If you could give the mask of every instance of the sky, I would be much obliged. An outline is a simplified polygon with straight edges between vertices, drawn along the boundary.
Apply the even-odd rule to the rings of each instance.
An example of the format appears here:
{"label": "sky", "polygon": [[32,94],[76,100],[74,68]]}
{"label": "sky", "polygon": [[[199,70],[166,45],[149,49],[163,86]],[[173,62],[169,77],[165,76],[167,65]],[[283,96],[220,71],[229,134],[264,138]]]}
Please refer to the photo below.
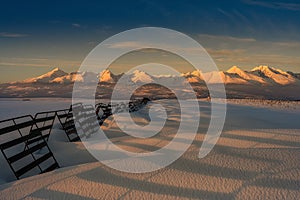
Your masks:
{"label": "sky", "polygon": [[[129,29],[148,26],[169,28],[186,34],[197,41],[206,49],[217,65],[219,69],[224,71],[235,65],[245,70],[249,70],[258,65],[267,65],[289,71],[300,72],[300,1],[290,0],[283,1],[249,0],[214,1],[210,0],[194,1],[145,0],[127,1],[118,1],[114,0],[104,1],[12,1],[1,2],[0,17],[0,82],[5,82],[19,80],[39,75],[52,69],[58,67],[68,72],[76,71],[89,52],[98,44],[110,36]],[[142,56],[135,59],[143,59]]]}

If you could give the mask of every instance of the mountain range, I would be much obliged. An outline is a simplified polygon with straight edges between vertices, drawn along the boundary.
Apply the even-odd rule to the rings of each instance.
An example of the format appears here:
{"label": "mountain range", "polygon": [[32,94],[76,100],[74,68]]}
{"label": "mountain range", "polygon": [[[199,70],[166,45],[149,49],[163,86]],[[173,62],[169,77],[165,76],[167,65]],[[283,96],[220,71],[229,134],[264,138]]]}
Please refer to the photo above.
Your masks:
{"label": "mountain range", "polygon": [[[169,75],[151,75],[143,71],[136,70],[129,74],[122,74],[116,75],[107,69],[97,74],[90,72],[77,72],[67,73],[58,68],[53,69],[49,72],[39,76],[14,83],[46,83],[69,84],[76,82],[74,81],[83,82],[90,82],[111,83],[116,83],[121,77],[128,82],[133,83],[152,83],[157,82],[161,83],[165,81],[169,82],[173,80],[174,83],[181,84],[184,79],[190,83],[202,83],[206,82],[212,84],[218,84],[223,82],[224,84],[253,85],[262,85],[266,86],[277,85],[300,85],[300,74],[290,72],[286,72],[282,70],[267,66],[259,66],[254,68],[250,71],[245,71],[236,66],[232,66],[228,71],[217,71],[202,73],[198,70],[191,72],[183,73],[179,76]],[[220,76],[222,80],[219,79]]]}
{"label": "mountain range", "polygon": [[[206,84],[204,83],[219,84],[224,82],[226,91],[227,98],[273,99],[282,100],[300,100],[300,73],[288,72],[268,66],[259,66],[247,71],[243,70],[236,66],[232,66],[228,71],[217,71],[202,73],[198,70],[177,75],[152,75],[143,71],[137,70],[124,74],[114,74],[107,69],[97,74],[90,72],[77,72],[67,73],[60,69],[56,68],[42,75],[21,81],[0,84],[0,97],[16,97],[20,98],[43,97],[72,97],[73,86],[75,81],[87,83],[94,83],[90,86],[97,84],[96,97],[109,99],[113,91],[116,91],[115,84],[119,81],[121,86],[120,91],[117,90],[118,96],[121,98],[134,88],[138,88],[134,93],[134,97],[148,97],[153,99],[160,98],[175,98],[174,93],[167,88],[171,86],[177,90],[182,97],[188,99],[191,97],[191,92],[186,89],[186,84],[190,83],[198,98],[207,98],[210,94]],[[85,90],[90,88],[89,84],[86,86],[82,85]]]}

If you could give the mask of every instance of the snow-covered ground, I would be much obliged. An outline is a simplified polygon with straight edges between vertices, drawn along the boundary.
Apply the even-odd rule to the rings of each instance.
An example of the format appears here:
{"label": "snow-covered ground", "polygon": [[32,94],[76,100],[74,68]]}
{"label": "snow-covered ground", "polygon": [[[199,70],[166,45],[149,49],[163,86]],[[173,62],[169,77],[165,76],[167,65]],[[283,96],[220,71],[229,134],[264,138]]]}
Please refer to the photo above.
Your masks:
{"label": "snow-covered ground", "polygon": [[[222,134],[216,145],[209,155],[202,159],[198,159],[198,153],[208,126],[210,115],[210,107],[207,101],[199,101],[201,112],[200,124],[197,135],[192,145],[184,155],[166,168],[149,173],[135,174],[120,172],[109,168],[96,161],[85,149],[81,142],[70,143],[57,123],[54,128],[49,139],[49,145],[62,168],[52,172],[16,181],[4,159],[1,154],[0,187],[0,199],[141,199],[290,199],[300,199],[300,126],[299,122],[300,110],[289,111],[282,108],[279,110],[266,107],[257,107],[255,102],[246,106],[235,103],[228,105],[227,116]],[[140,139],[129,137],[125,137],[112,118],[108,118],[102,127],[106,134],[120,147],[133,152],[146,152],[155,150],[164,146],[171,140],[176,132],[180,118],[180,113],[175,100],[159,100],[152,103],[159,103],[168,109],[170,117],[159,135],[146,139]],[[68,107],[70,100],[61,99],[59,100],[45,99],[41,101],[36,99],[31,101],[0,101],[1,118],[13,117],[17,115],[33,113],[39,111],[58,109]],[[133,115],[133,119],[140,124],[147,123],[148,117],[142,109]]]}
{"label": "snow-covered ground", "polygon": [[[300,101],[293,101],[275,100],[271,100],[251,99],[225,99],[227,100],[221,99],[217,99],[217,101],[222,102],[227,102],[227,104],[240,105],[254,107],[266,108],[274,110],[281,110],[285,111],[296,112],[300,110]],[[208,101],[208,99],[204,98],[205,99],[200,99],[200,101]]]}
{"label": "snow-covered ground", "polygon": [[0,98],[0,110],[1,112],[0,117],[0,121],[6,119],[20,116],[30,114],[34,116],[35,113],[39,112],[56,110],[69,108],[71,103],[72,103],[72,99],[64,98],[31,98],[29,102],[28,100],[30,99],[14,98]]}

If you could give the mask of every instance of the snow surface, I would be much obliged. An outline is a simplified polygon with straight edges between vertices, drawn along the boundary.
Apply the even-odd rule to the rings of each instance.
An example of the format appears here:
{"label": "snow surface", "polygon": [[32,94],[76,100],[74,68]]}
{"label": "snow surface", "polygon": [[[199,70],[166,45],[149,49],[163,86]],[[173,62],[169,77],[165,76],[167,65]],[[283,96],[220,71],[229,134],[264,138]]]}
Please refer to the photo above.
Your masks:
{"label": "snow surface", "polygon": [[52,81],[52,80],[57,78],[60,77],[67,75],[67,73],[63,71],[58,68],[56,68],[47,73],[39,76],[35,78],[30,78],[23,81],[26,83],[31,83],[35,82],[48,83]]}
{"label": "snow surface", "polygon": [[13,98],[0,98],[0,109],[1,111],[0,120],[2,120],[19,116],[30,114],[34,116],[35,113],[39,112],[57,110],[70,108],[69,107],[72,101],[72,99],[62,98],[31,98],[30,101],[22,101],[25,99]]}
{"label": "snow surface", "polygon": [[[265,108],[259,108],[254,105],[246,106],[228,104],[227,118],[221,137],[211,153],[203,159],[198,159],[199,149],[203,140],[209,121],[210,111],[210,106],[208,102],[200,101],[201,117],[199,130],[194,142],[185,154],[179,159],[168,167],[154,172],[141,174],[132,174],[120,172],[111,169],[99,163],[88,153],[80,142],[70,143],[57,123],[49,139],[49,145],[62,168],[49,173],[31,177],[16,181],[4,159],[1,157],[0,186],[0,199],[141,199],[299,199],[300,195],[300,127],[299,123],[300,111],[290,112],[283,110],[272,110]],[[167,109],[169,118],[160,134],[152,138],[142,139],[127,137],[119,130],[113,118],[106,120],[102,128],[113,141],[122,148],[136,152],[143,152],[152,151],[165,145],[171,140],[176,132],[178,123],[180,119],[180,113],[175,100],[160,100],[148,104],[159,103]],[[23,112],[36,112],[48,105],[50,109],[65,107],[69,102],[65,100],[57,100],[53,101],[44,99],[30,102],[21,102],[7,101],[0,104],[0,111],[11,111],[7,114],[3,112],[0,115],[13,116],[21,114],[19,110],[23,108]],[[148,122],[147,112],[142,110],[132,115],[137,124],[144,124]],[[18,109],[14,108],[20,103]]]}

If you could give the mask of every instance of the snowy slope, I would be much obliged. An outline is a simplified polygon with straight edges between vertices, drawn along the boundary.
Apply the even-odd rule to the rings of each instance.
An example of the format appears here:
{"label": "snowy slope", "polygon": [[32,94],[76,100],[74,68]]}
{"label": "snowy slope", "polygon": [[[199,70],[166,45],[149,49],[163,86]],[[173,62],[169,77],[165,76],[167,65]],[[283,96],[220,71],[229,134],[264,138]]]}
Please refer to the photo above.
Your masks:
{"label": "snowy slope", "polygon": [[81,82],[83,81],[83,78],[81,74],[76,72],[73,72],[64,76],[58,77],[50,81],[52,83],[56,83],[65,84],[72,83],[76,81]]}
{"label": "snowy slope", "polygon": [[196,83],[203,82],[204,79],[201,72],[198,70],[196,70],[192,72],[182,73],[181,76],[185,78],[186,78],[187,81],[191,83]]}
{"label": "snowy slope", "polygon": [[243,70],[242,70],[236,66],[231,67],[228,71],[227,69],[227,73],[233,74],[237,74],[238,75],[242,78],[249,81],[256,83],[265,84],[270,84],[270,81],[269,81],[263,77],[260,76],[255,74],[256,73],[251,72],[247,72]]}
{"label": "snowy slope", "polygon": [[135,70],[130,76],[131,81],[135,83],[139,83],[137,82],[144,83],[150,83],[154,82],[153,77],[147,73],[139,70]]}
{"label": "snowy slope", "polygon": [[299,82],[299,80],[298,80],[290,74],[279,69],[277,69],[267,66],[259,66],[254,68],[250,71],[252,72],[256,75],[258,76],[265,77],[273,81],[274,83],[282,85],[286,85],[293,84]]}
{"label": "snowy slope", "polygon": [[48,83],[55,79],[59,77],[62,77],[68,75],[67,73],[63,71],[58,68],[56,68],[54,69],[49,72],[34,78],[30,78],[23,81],[25,83],[33,83],[37,82],[42,83]]}
{"label": "snowy slope", "polygon": [[220,71],[220,72],[215,71],[213,72],[204,73],[203,76],[207,82],[207,83],[212,84],[218,84],[222,83],[227,84],[248,84],[250,83],[246,80],[242,78],[237,74],[234,74]]}
{"label": "snowy slope", "polygon": [[107,69],[108,70],[105,70],[101,72],[100,71],[99,77],[99,81],[102,82],[112,83],[116,82],[115,78],[111,71]]}

